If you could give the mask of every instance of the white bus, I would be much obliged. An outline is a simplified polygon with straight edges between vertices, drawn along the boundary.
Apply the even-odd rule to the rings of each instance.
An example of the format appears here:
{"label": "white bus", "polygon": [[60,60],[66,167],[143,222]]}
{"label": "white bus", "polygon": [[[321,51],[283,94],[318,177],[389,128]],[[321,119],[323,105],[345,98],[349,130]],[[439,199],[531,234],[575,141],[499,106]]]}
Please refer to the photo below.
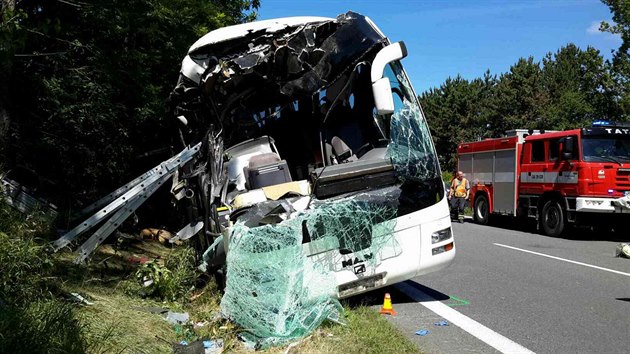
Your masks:
{"label": "white bus", "polygon": [[187,188],[199,187],[203,193],[180,193],[193,211],[191,225],[197,220],[205,220],[201,244],[215,243],[205,255],[208,268],[225,273],[224,260],[227,254],[227,297],[231,291],[240,296],[261,296],[254,288],[259,285],[283,288],[293,282],[339,298],[351,296],[445,268],[453,259],[456,253],[440,169],[432,139],[416,95],[400,60],[408,54],[403,42],[391,43],[369,18],[349,12],[336,18],[296,17],[261,21],[217,29],[200,38],[190,49],[182,64],[179,81],[171,97],[175,116],[179,120],[182,144],[187,145],[200,141],[206,141],[207,159],[179,174]]}

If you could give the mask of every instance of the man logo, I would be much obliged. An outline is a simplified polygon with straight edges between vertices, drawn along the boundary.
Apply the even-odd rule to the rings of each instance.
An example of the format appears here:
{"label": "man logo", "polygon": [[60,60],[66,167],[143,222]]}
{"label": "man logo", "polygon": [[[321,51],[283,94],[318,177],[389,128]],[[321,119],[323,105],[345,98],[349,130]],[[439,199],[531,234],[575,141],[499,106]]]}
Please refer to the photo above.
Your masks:
{"label": "man logo", "polygon": [[363,256],[364,259],[362,260],[357,257],[355,257],[354,259],[350,258],[352,259],[342,261],[342,268],[344,268],[357,264],[364,262],[373,258],[373,254],[372,253],[363,255]]}
{"label": "man logo", "polygon": [[357,275],[365,273],[366,269],[366,268],[365,264],[361,264],[354,267],[354,273]]}

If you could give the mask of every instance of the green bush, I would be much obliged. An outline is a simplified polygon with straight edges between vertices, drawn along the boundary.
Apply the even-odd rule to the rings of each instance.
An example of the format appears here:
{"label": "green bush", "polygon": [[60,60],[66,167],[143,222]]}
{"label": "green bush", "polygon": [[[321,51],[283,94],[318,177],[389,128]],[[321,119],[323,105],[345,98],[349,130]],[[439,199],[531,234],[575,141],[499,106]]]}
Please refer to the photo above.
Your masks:
{"label": "green bush", "polygon": [[442,178],[444,182],[450,183],[453,179],[453,173],[446,171],[442,171]]}
{"label": "green bush", "polygon": [[157,261],[152,261],[143,265],[137,270],[136,275],[137,279],[141,282],[152,281],[151,285],[146,287],[142,290],[146,296],[154,297],[164,300],[176,300],[185,298],[190,292],[193,287],[198,274],[195,265],[195,258],[193,249],[189,247],[186,247],[176,250],[167,257],[163,266]]}

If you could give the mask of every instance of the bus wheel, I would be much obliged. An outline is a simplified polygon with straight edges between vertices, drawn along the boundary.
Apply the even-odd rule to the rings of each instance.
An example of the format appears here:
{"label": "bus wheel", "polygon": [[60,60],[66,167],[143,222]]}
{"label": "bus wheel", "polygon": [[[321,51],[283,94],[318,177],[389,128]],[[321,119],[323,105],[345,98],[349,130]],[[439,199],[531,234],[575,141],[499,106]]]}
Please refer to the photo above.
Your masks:
{"label": "bus wheel", "polygon": [[542,229],[545,234],[549,236],[556,237],[561,235],[565,228],[565,216],[562,208],[557,200],[552,199],[545,202],[543,207],[541,215],[541,223]]}
{"label": "bus wheel", "polygon": [[473,216],[475,222],[483,225],[487,225],[489,220],[489,205],[487,197],[484,194],[479,196],[475,197]]}

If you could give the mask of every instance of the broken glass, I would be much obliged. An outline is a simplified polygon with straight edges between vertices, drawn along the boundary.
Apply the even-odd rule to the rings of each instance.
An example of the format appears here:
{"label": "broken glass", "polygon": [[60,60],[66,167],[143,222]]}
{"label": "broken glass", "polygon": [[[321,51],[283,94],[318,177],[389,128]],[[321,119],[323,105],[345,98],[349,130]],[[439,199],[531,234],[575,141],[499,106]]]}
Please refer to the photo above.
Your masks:
{"label": "broken glass", "polygon": [[[341,263],[335,262],[341,254],[352,254],[363,259],[366,263],[375,265],[388,256],[380,253],[384,248],[400,250],[393,236],[395,226],[396,198],[397,188],[388,188],[382,191],[357,195],[332,201],[314,201],[313,208],[277,224],[249,227],[239,221],[233,228],[229,242],[227,258],[227,283],[221,306],[223,314],[246,329],[245,339],[258,347],[283,344],[303,337],[320,325],[326,319],[338,322],[341,316],[342,308],[337,299],[337,283],[333,272]],[[327,251],[332,257],[308,257],[314,254],[321,254]]]}
{"label": "broken glass", "polygon": [[400,178],[406,180],[424,181],[439,178],[440,174],[439,166],[428,127],[406,76],[399,63],[393,63],[384,74],[390,77],[394,94],[395,110],[390,121],[390,143],[388,147],[388,153]]}

